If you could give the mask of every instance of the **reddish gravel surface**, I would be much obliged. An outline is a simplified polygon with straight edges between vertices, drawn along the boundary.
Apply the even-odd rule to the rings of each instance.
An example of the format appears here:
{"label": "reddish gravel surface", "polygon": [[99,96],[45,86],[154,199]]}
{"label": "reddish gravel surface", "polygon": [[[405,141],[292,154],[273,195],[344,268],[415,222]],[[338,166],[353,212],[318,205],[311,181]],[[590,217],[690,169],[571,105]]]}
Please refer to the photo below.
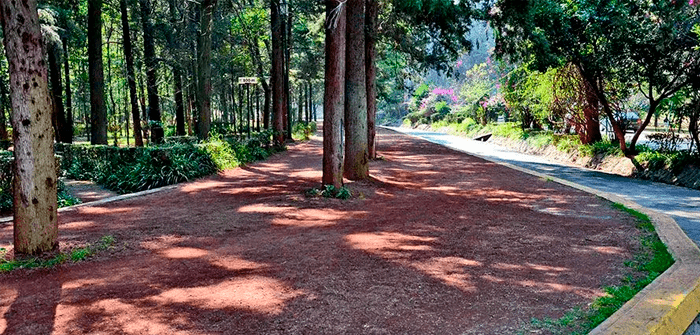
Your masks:
{"label": "reddish gravel surface", "polygon": [[[373,181],[348,183],[356,197],[347,201],[303,196],[306,189],[320,186],[321,138],[289,146],[289,150],[268,160],[147,196],[91,207],[82,207],[59,215],[61,249],[98,241],[104,235],[114,235],[116,246],[86,262],[65,265],[49,270],[22,270],[0,275],[0,334],[502,334],[515,333],[532,318],[559,317],[572,306],[583,305],[602,294],[600,287],[620,279],[624,261],[637,247],[632,219],[615,211],[602,199],[457,152],[393,132],[379,131],[379,150],[384,159],[370,163]],[[0,247],[11,249],[12,227],[0,225]]]}

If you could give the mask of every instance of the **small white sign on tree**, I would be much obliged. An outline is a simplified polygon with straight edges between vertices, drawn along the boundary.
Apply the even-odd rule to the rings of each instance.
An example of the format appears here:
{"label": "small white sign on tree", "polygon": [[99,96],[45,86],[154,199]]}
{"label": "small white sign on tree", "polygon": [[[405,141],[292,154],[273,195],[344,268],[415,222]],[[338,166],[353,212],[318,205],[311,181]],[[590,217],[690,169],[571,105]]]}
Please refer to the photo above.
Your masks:
{"label": "small white sign on tree", "polygon": [[238,79],[238,83],[241,84],[258,84],[258,78],[256,77],[239,77]]}

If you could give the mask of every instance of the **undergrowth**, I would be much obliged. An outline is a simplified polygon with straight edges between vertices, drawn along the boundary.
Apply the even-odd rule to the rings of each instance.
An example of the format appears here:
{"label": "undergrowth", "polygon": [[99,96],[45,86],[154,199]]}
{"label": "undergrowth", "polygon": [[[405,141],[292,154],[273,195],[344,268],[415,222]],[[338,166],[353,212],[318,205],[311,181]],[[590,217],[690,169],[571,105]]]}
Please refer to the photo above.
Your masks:
{"label": "undergrowth", "polygon": [[544,331],[553,334],[586,334],[605,320],[615,312],[674,263],[673,257],[656,233],[653,224],[648,216],[635,210],[628,208],[621,204],[615,203],[613,207],[629,214],[636,219],[636,226],[641,232],[640,241],[641,249],[634,255],[633,259],[626,261],[624,265],[637,275],[627,275],[619,285],[603,288],[606,295],[595,300],[586,308],[574,307],[563,316],[557,319],[548,318],[538,319],[533,319],[527,330],[521,331],[521,334],[536,332],[540,333]]}
{"label": "undergrowth", "polygon": [[4,273],[19,269],[44,268],[51,268],[69,262],[75,263],[83,261],[101,251],[111,248],[115,242],[115,238],[110,235],[102,237],[99,241],[81,248],[75,248],[67,252],[61,252],[50,258],[44,259],[38,257],[22,258],[17,258],[10,260],[6,260],[6,249],[0,247],[0,273]]}
{"label": "undergrowth", "polygon": [[306,191],[305,194],[310,197],[315,197],[334,198],[344,200],[350,199],[353,196],[349,189],[344,186],[337,188],[332,185],[324,185],[322,189],[313,188]]}

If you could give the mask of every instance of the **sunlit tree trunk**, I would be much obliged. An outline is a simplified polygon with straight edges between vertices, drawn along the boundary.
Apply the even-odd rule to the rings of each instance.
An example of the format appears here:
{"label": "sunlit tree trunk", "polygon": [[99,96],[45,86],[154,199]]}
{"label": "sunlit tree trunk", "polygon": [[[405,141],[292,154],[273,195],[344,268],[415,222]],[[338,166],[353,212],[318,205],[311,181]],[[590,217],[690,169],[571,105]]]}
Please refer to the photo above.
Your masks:
{"label": "sunlit tree trunk", "polygon": [[365,57],[365,11],[364,0],[347,0],[346,57],[345,104],[345,146],[344,177],[353,180],[365,179],[369,177],[367,139],[367,103]]}
{"label": "sunlit tree trunk", "polygon": [[52,106],[47,80],[48,76],[42,49],[42,38],[35,0],[24,1],[3,1],[0,7],[5,48],[9,65],[11,97],[13,113],[12,122],[14,134],[14,150],[15,154],[13,190],[14,228],[14,246],[16,254],[37,254],[55,249],[58,245],[57,206],[57,187],[56,164],[53,149],[53,130],[51,124]]}
{"label": "sunlit tree trunk", "polygon": [[[326,39],[325,50],[326,54],[325,63],[324,100],[323,149],[323,169],[322,184],[327,185],[332,185],[337,188],[343,186],[343,153],[342,132],[345,103],[345,85],[346,19],[347,9],[340,0],[326,0]],[[302,99],[303,85],[300,89],[300,101]],[[299,112],[300,120],[302,107],[300,102]]]}
{"label": "sunlit tree trunk", "polygon": [[102,0],[88,0],[88,55],[91,105],[91,143],[105,145],[108,143],[107,132],[107,119],[105,102],[104,79],[102,52]]}

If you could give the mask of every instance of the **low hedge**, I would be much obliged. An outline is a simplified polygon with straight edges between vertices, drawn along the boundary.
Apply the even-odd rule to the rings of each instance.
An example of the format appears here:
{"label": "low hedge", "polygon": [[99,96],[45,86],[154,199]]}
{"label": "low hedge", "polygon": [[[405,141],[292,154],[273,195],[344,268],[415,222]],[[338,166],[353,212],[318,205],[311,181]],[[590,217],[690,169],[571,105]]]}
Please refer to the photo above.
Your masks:
{"label": "low hedge", "polygon": [[136,148],[123,148],[107,146],[56,144],[56,151],[63,156],[62,168],[68,178],[80,180],[90,180],[119,193],[130,193],[178,183],[206,176],[224,169],[234,168],[244,163],[267,158],[273,151],[268,145],[271,137],[269,132],[263,132],[249,139],[233,137],[214,136],[203,143],[193,144],[191,139],[172,141],[162,145]]}
{"label": "low hedge", "polygon": [[[118,148],[120,147],[55,143],[55,152],[62,157],[59,164],[59,176],[80,180],[91,180],[107,188],[122,194],[140,191],[178,183],[210,175],[221,170],[233,168],[252,161],[265,159],[274,152],[275,148],[270,146],[271,132],[261,132],[249,138],[241,137],[227,137],[215,136],[204,142],[194,144],[193,138],[179,138],[159,146]],[[0,151],[0,211],[12,210],[12,167],[13,153],[9,151]],[[59,183],[59,205],[64,206],[75,204],[77,199],[72,198],[63,183]]]}

